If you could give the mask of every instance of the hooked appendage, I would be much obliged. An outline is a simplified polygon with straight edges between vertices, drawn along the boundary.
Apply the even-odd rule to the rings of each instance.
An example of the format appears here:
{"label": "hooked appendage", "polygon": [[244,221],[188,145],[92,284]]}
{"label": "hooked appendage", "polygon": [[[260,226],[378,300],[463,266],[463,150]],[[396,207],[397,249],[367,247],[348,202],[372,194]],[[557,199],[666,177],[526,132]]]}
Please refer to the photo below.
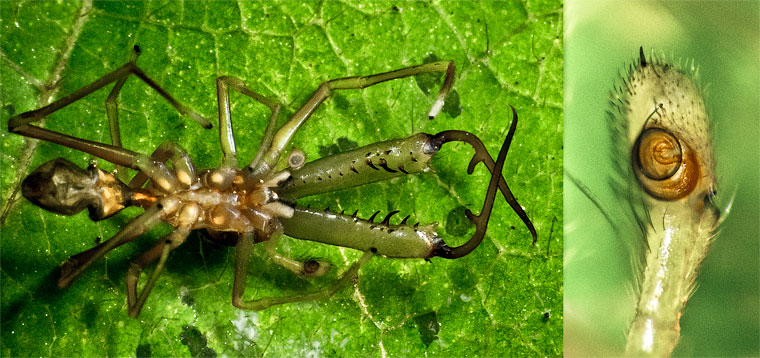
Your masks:
{"label": "hooked appendage", "polygon": [[480,139],[468,132],[453,130],[438,133],[434,138],[442,144],[447,142],[458,141],[466,142],[472,146],[475,152],[468,166],[467,174],[472,174],[477,164],[482,162],[492,174],[486,194],[484,205],[479,215],[474,215],[470,209],[466,209],[465,213],[468,218],[476,227],[476,232],[466,243],[458,247],[450,248],[444,243],[437,247],[434,255],[452,259],[465,256],[475,249],[483,240],[491,214],[497,188],[529,230],[533,238],[532,244],[535,245],[537,238],[537,232],[525,212],[516,200],[508,186],[505,179],[501,174],[509,147],[517,125],[517,114],[515,108],[511,106],[513,114],[513,121],[495,162],[491,157]]}

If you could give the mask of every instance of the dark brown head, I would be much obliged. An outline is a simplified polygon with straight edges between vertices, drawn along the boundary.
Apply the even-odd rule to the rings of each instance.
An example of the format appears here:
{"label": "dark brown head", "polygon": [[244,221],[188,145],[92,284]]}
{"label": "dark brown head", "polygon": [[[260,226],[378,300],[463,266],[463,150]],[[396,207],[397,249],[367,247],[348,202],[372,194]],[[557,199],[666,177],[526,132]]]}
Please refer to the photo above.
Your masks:
{"label": "dark brown head", "polygon": [[131,190],[111,174],[94,167],[83,170],[68,160],[61,158],[56,158],[42,165],[32,172],[22,183],[22,194],[29,201],[42,208],[52,212],[64,215],[74,215],[88,207],[90,218],[95,221],[104,219],[116,213],[128,205],[132,196]]}

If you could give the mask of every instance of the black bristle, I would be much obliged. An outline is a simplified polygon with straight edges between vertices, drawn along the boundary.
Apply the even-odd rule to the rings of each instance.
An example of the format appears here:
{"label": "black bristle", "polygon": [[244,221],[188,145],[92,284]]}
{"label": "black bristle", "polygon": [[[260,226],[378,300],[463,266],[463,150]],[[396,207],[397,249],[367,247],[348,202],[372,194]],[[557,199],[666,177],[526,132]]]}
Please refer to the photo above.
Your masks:
{"label": "black bristle", "polygon": [[374,219],[380,211],[376,211],[368,220],[372,224]]}
{"label": "black bristle", "polygon": [[407,216],[403,218],[403,219],[400,223],[399,225],[405,225],[410,216],[411,215],[407,215]]}
{"label": "black bristle", "polygon": [[640,48],[640,63],[641,67],[645,67],[647,66],[647,62],[644,54],[643,47],[642,45]]}

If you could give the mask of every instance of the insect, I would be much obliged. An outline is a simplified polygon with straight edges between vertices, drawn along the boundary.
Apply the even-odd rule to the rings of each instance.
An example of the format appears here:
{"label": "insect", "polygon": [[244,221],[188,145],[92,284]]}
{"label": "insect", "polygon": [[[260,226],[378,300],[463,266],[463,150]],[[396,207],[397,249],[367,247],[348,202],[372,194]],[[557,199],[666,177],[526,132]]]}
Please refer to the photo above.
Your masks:
{"label": "insect", "polygon": [[708,118],[700,91],[687,73],[654,57],[647,60],[641,47],[639,61],[629,74],[624,86],[612,96],[618,111],[612,125],[617,127],[618,136],[625,139],[618,149],[621,155],[630,155],[630,170],[641,190],[630,195],[641,209],[634,211],[646,242],[636,313],[629,330],[626,351],[629,355],[669,356],[680,337],[679,320],[684,306],[694,289],[697,272],[721,221],[720,212],[715,203],[716,182]]}
{"label": "insect", "polygon": [[[283,125],[277,128],[280,105],[248,88],[239,78],[219,76],[217,83],[220,141],[223,155],[222,166],[211,169],[196,169],[188,153],[175,143],[164,143],[148,156],[121,147],[116,99],[127,78],[134,74],[184,115],[193,119],[208,129],[213,128],[210,121],[178,101],[143,72],[136,64],[140,51],[136,45],[130,60],[123,66],[80,89],[42,108],[15,116],[9,120],[9,131],[76,149],[114,163],[117,169],[112,174],[93,166],[83,170],[62,157],[39,166],[22,182],[22,194],[33,203],[56,214],[71,215],[87,209],[92,220],[106,219],[128,206],[141,206],[145,212],[126,224],[117,234],[93,248],[72,256],[62,266],[58,286],[64,288],[93,263],[110,251],[143,234],[163,220],[175,228],[153,247],[133,261],[126,277],[129,316],[137,317],[164,267],[170,252],[183,243],[192,230],[206,229],[213,240],[225,241],[233,233],[236,256],[232,303],[241,309],[260,310],[283,303],[327,298],[353,281],[362,265],[374,255],[396,258],[431,258],[436,256],[453,259],[468,255],[483,240],[498,189],[530,230],[535,244],[536,230],[514,197],[501,173],[517,122],[515,108],[510,129],[495,162],[476,135],[464,131],[450,130],[433,135],[421,133],[408,137],[380,142],[306,163],[302,152],[295,151],[287,157],[288,169],[279,169],[278,164],[292,137],[324,100],[337,90],[360,89],[386,81],[427,73],[445,73],[444,83],[429,113],[430,120],[440,112],[454,81],[455,67],[452,61],[435,62],[367,76],[335,79],[322,83],[308,101]],[[444,144],[453,141],[467,142],[476,151],[467,169],[470,175],[481,161],[492,174],[481,213],[477,216],[467,209],[465,215],[477,226],[474,235],[462,246],[450,247],[436,234],[434,225],[408,225],[406,217],[398,224],[390,224],[393,210],[380,223],[374,220],[377,213],[367,220],[351,215],[299,206],[297,200],[307,196],[428,171],[430,160]],[[269,297],[250,300],[243,299],[248,264],[254,243],[263,243],[272,261],[300,275],[318,277],[327,271],[329,263],[312,260],[301,262],[279,254],[275,247],[283,234],[296,238],[361,250],[366,253],[325,290],[292,297]],[[111,83],[115,83],[106,103],[113,145],[98,143],[37,127],[33,123]],[[229,90],[237,91],[269,107],[271,114],[260,148],[252,163],[239,168],[231,118]],[[138,294],[138,282],[142,269],[157,261],[156,267]],[[126,168],[139,171],[131,180],[126,180]]]}

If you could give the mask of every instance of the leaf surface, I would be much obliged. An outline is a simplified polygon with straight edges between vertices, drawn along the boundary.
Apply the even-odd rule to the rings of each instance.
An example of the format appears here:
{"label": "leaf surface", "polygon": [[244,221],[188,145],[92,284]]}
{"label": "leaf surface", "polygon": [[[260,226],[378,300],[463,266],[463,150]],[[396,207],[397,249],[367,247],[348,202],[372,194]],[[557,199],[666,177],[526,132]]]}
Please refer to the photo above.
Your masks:
{"label": "leaf surface", "polygon": [[[200,356],[327,355],[350,356],[488,356],[508,354],[560,355],[562,340],[562,11],[558,0],[536,8],[521,2],[209,2],[2,2],[2,128],[13,115],[34,109],[86,85],[126,62],[133,44],[143,49],[137,65],[178,99],[211,119],[216,117],[215,78],[225,75],[240,77],[250,88],[285,105],[280,124],[299,108],[322,81],[339,77],[372,74],[422,63],[434,57],[457,62],[455,88],[462,109],[449,107],[432,122],[426,118],[441,80],[426,95],[416,78],[396,80],[362,90],[341,91],[326,101],[296,135],[291,145],[306,152],[310,161],[327,153],[421,132],[434,133],[449,129],[468,130],[481,138],[495,158],[511,120],[509,105],[516,106],[520,119],[503,174],[540,234],[535,248],[525,227],[504,201],[497,200],[485,242],[471,254],[458,260],[394,260],[374,257],[361,271],[357,285],[339,292],[331,300],[281,305],[259,312],[242,311],[230,305],[235,249],[210,244],[197,233],[172,253],[138,320],[127,317],[125,279],[130,262],[171,229],[166,224],[106,255],[64,291],[55,287],[62,261],[110,237],[142,211],[133,207],[105,221],[91,222],[84,212],[69,218],[49,213],[20,198],[19,182],[38,165],[61,156],[84,168],[93,158],[78,151],[2,132],[2,326],[3,356]],[[360,217],[397,210],[422,223],[438,222],[438,233],[454,246],[463,243],[473,230],[463,215],[464,207],[479,212],[490,175],[482,168],[467,176],[466,167],[472,152],[466,145],[447,144],[433,161],[434,172],[300,200],[300,204],[358,213]],[[206,130],[178,113],[146,85],[131,76],[118,99],[123,146],[147,155],[163,142],[172,141],[187,149],[197,167],[217,167],[221,161],[217,128]],[[305,281],[270,261],[261,246],[256,248],[249,271],[246,297],[290,295],[318,290],[361,255],[356,251],[284,238],[279,251],[294,257],[327,259],[336,267],[328,277]],[[44,128],[110,144],[104,101],[110,86],[45,118]],[[264,106],[238,94],[232,94],[232,114],[240,162],[249,162],[257,152],[269,112]]]}

